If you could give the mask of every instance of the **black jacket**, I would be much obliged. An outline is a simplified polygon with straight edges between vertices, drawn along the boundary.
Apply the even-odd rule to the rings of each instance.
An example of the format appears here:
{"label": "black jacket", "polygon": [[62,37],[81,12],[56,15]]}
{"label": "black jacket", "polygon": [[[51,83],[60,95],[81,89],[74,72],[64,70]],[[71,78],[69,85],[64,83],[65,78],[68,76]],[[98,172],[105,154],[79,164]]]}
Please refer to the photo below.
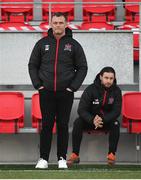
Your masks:
{"label": "black jacket", "polygon": [[52,91],[53,90],[65,90],[66,88],[70,88],[71,90],[76,91],[81,85],[87,73],[87,64],[85,55],[83,50],[81,46],[77,41],[72,38],[72,31],[68,28],[66,28],[66,31],[65,36],[63,36],[60,40],[56,40],[51,29],[48,32],[48,36],[43,38],[37,42],[31,54],[31,55],[28,66],[29,66],[29,73],[34,87],[37,89],[41,86],[43,86],[47,89]]}
{"label": "black jacket", "polygon": [[81,118],[91,124],[93,124],[93,120],[96,114],[100,116],[103,120],[103,123],[108,123],[111,121],[116,121],[119,116],[121,112],[122,101],[122,97],[120,88],[116,85],[116,79],[113,85],[110,88],[106,89],[105,89],[101,83],[100,79],[100,75],[98,74],[95,79],[94,83],[88,86],[83,93],[81,98],[80,101],[78,109],[78,113]]}

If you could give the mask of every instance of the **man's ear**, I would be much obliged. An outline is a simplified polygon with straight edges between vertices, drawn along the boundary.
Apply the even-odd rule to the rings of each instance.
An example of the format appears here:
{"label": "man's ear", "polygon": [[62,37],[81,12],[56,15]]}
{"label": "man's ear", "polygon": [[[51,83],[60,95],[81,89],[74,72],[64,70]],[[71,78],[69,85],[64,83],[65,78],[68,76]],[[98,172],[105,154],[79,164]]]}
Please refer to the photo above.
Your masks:
{"label": "man's ear", "polygon": [[100,74],[100,80],[102,80],[102,76]]}

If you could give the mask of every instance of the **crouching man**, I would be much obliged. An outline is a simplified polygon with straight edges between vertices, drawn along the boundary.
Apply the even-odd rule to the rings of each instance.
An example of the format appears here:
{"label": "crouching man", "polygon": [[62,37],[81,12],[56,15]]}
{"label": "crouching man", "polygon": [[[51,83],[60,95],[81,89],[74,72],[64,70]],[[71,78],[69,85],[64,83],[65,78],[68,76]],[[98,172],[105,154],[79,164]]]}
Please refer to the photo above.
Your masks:
{"label": "crouching man", "polygon": [[72,165],[74,163],[79,163],[80,159],[79,156],[80,146],[82,138],[83,132],[89,130],[94,130],[98,131],[101,130],[108,131],[109,133],[109,149],[108,153],[107,158],[109,164],[114,164],[116,157],[115,153],[116,153],[120,132],[120,125],[118,120],[117,119],[121,113],[122,97],[120,88],[117,86],[116,79],[116,75],[115,70],[111,67],[104,67],[96,77],[93,84],[89,85],[85,90],[82,95],[79,105],[78,110],[79,117],[75,120],[73,127],[72,138],[72,146],[73,148],[72,153],[69,158],[67,162],[68,166]]}

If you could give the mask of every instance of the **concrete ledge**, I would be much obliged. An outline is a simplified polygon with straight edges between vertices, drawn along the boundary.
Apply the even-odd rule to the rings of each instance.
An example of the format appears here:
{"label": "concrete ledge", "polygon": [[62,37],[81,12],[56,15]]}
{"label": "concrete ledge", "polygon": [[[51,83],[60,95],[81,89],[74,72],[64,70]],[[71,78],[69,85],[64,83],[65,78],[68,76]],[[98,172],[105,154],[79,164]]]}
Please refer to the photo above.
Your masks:
{"label": "concrete ledge", "polygon": [[[37,133],[38,135],[38,132],[36,128],[28,127],[24,127],[26,128],[21,128],[19,129],[19,133]],[[128,133],[126,128],[120,128],[120,133]],[[72,131],[72,127],[69,128],[69,133],[73,132]],[[97,133],[97,132],[96,131],[96,133]],[[101,132],[101,134],[102,134],[102,133]]]}

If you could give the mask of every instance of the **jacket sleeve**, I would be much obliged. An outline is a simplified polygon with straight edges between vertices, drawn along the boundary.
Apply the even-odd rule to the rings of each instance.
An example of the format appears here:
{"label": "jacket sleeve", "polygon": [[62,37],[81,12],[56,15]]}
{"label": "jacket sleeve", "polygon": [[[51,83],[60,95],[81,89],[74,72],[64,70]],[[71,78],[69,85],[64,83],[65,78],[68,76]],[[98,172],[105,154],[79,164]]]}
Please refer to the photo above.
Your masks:
{"label": "jacket sleeve", "polygon": [[120,88],[119,91],[118,89],[115,95],[115,98],[112,110],[109,112],[105,114],[104,114],[103,118],[103,122],[106,123],[111,122],[109,121],[114,121],[119,117],[121,113],[122,101],[122,96]]}
{"label": "jacket sleeve", "polygon": [[42,84],[42,82],[39,77],[38,72],[40,67],[41,59],[41,54],[40,50],[39,43],[37,42],[34,47],[32,52],[30,58],[28,65],[28,68],[31,80],[33,85],[35,89],[38,89]]}
{"label": "jacket sleeve", "polygon": [[81,118],[87,122],[92,125],[93,123],[94,116],[91,112],[90,114],[90,110],[92,99],[92,92],[90,91],[90,87],[87,87],[85,91],[83,93],[80,100],[78,108],[78,113]]}
{"label": "jacket sleeve", "polygon": [[83,49],[79,43],[77,42],[76,46],[75,47],[74,58],[73,56],[74,60],[73,60],[76,72],[75,73],[75,77],[71,83],[69,87],[71,89],[74,91],[76,91],[78,88],[79,90],[79,88],[83,82],[86,76],[87,72],[87,64],[86,57],[84,53]]}

